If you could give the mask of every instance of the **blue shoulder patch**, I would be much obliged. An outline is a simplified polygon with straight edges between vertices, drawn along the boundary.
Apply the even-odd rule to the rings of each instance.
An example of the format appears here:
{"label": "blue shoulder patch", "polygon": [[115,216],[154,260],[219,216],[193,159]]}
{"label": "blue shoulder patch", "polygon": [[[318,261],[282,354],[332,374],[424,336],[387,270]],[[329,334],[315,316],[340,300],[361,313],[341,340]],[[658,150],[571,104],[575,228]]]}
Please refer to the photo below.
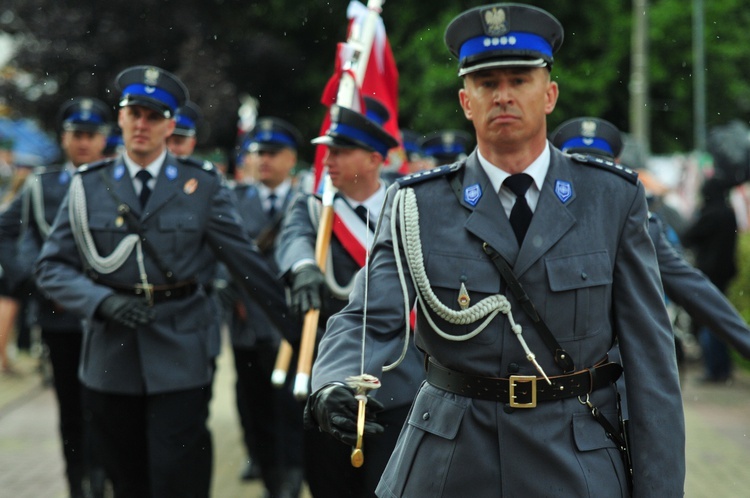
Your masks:
{"label": "blue shoulder patch", "polygon": [[97,170],[101,168],[109,165],[115,162],[116,158],[111,158],[103,160],[92,163],[89,163],[82,165],[77,168],[77,173],[84,173],[90,171]]}
{"label": "blue shoulder patch", "polygon": [[434,178],[440,177],[460,170],[466,162],[462,161],[448,165],[444,165],[433,169],[425,170],[409,175],[396,179],[396,183],[401,187],[415,184]]}
{"label": "blue shoulder patch", "polygon": [[616,174],[624,178],[633,184],[638,184],[638,173],[609,159],[594,155],[588,154],[575,153],[570,155],[573,160],[584,165],[593,166]]}

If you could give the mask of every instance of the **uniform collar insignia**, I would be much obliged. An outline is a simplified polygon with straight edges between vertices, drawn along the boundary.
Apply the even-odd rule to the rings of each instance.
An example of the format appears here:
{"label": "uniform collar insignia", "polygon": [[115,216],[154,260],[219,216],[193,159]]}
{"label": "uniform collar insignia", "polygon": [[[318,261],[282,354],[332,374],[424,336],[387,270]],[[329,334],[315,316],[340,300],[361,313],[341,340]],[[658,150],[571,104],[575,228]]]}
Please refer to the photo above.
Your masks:
{"label": "uniform collar insignia", "polygon": [[482,196],[482,192],[481,188],[479,184],[474,184],[465,188],[464,193],[464,201],[473,207],[477,205]]}
{"label": "uniform collar insignia", "polygon": [[554,191],[559,200],[563,203],[565,203],[573,196],[573,191],[571,183],[563,180],[556,180]]}
{"label": "uniform collar insignia", "polygon": [[177,167],[171,164],[168,164],[165,170],[165,175],[169,180],[173,180],[178,176],[178,172]]}
{"label": "uniform collar insignia", "polygon": [[114,170],[113,175],[114,179],[118,181],[124,176],[125,172],[125,165],[123,164],[118,164]]}

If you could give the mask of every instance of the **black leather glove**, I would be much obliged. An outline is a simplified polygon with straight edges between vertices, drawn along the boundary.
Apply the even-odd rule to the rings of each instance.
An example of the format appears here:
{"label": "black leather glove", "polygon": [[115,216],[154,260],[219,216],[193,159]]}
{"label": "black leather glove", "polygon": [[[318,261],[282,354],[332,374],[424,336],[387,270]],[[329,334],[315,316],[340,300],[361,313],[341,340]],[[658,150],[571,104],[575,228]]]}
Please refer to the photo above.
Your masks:
{"label": "black leather glove", "polygon": [[325,284],[325,277],[317,265],[309,264],[301,267],[292,275],[291,298],[291,310],[297,317],[302,318],[311,309],[321,309]]}
{"label": "black leather glove", "polygon": [[102,301],[99,305],[96,311],[96,316],[106,321],[112,322],[126,327],[135,329],[139,326],[147,324],[154,320],[155,316],[154,310],[148,306],[148,303],[143,299],[138,297],[119,294],[113,294]]}
{"label": "black leather glove", "polygon": [[[309,398],[305,408],[305,418],[308,424],[313,420],[321,430],[328,433],[338,440],[351,446],[355,446],[357,438],[356,431],[357,427],[358,401],[352,388],[341,385],[329,385],[319,390]],[[376,413],[382,411],[383,405],[375,399],[368,396],[366,407],[366,420],[364,430],[364,435],[369,436],[380,434],[384,431],[383,426],[374,422]]]}

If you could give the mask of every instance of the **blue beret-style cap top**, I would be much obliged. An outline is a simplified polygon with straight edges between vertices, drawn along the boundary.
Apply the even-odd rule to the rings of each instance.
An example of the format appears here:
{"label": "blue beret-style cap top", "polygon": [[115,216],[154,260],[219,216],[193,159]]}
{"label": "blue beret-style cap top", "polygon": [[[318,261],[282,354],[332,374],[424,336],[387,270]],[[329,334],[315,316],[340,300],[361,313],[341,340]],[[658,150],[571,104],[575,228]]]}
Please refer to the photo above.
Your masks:
{"label": "blue beret-style cap top", "polygon": [[84,131],[107,134],[109,130],[111,117],[111,109],[105,103],[98,99],[87,97],[76,97],[65,102],[60,108],[58,112],[58,119],[61,129],[65,131]]}
{"label": "blue beret-style cap top", "polygon": [[561,151],[571,153],[588,153],[603,156],[614,159],[618,157],[622,151],[623,145],[622,137],[618,128],[608,121],[602,119],[590,117],[580,117],[565,121],[552,132],[550,142]]}
{"label": "blue beret-style cap top", "polygon": [[272,151],[286,148],[297,150],[302,141],[302,136],[298,129],[286,121],[282,119],[274,117],[262,117],[257,120],[255,126],[249,134],[246,149],[251,152]]}
{"label": "blue beret-style cap top", "polygon": [[195,136],[198,121],[200,120],[202,115],[199,106],[192,101],[188,101],[182,106],[177,109],[175,116],[176,126],[172,134],[186,136]]}
{"label": "blue beret-style cap top", "polygon": [[542,9],[528,5],[511,3],[500,3],[471,9],[454,18],[445,30],[445,42],[451,53],[459,59],[459,77],[475,71],[497,67],[551,67],[554,54],[562,44],[564,35],[563,27],[556,18]]}
{"label": "blue beret-style cap top", "polygon": [[185,104],[189,98],[188,90],[178,77],[167,71],[154,66],[135,66],[124,70],[116,78],[116,84],[122,95],[120,102],[121,107],[136,105],[147,107],[155,110],[163,114],[165,118],[170,118],[175,115],[177,108]]}
{"label": "blue beret-style cap top", "polygon": [[[398,145],[398,141],[387,132],[378,121],[383,117],[382,112],[388,110],[380,103],[381,110],[369,102],[370,113],[374,112],[378,117],[372,119],[365,114],[361,114],[351,109],[336,105],[332,105],[330,111],[331,124],[325,135],[313,139],[310,143],[346,148],[359,148],[380,153],[384,159],[388,155],[388,150]],[[388,120],[387,113],[383,122]]]}

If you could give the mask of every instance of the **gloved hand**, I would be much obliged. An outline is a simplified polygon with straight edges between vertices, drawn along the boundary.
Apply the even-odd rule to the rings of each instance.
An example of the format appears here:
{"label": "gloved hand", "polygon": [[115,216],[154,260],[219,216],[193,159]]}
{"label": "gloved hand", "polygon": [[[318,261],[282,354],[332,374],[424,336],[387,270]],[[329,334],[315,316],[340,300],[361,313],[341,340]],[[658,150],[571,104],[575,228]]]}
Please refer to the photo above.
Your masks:
{"label": "gloved hand", "polygon": [[119,294],[113,294],[102,301],[97,308],[95,315],[104,320],[128,327],[134,329],[141,325],[145,325],[154,320],[155,316],[154,310],[148,306],[148,303],[143,299],[138,297]]}
{"label": "gloved hand", "polygon": [[[309,425],[311,419],[316,423],[318,427],[340,441],[351,446],[355,446],[357,438],[356,430],[357,426],[358,403],[353,389],[347,386],[339,385],[329,385],[312,394],[305,407],[305,418]],[[375,399],[368,396],[366,407],[366,420],[363,434],[369,436],[383,433],[384,427],[374,422],[376,413],[382,411],[383,405]]]}
{"label": "gloved hand", "polygon": [[291,310],[297,317],[302,318],[311,309],[321,309],[323,298],[322,298],[325,287],[325,277],[317,265],[311,264],[303,266],[296,270],[292,277],[291,296]]}

